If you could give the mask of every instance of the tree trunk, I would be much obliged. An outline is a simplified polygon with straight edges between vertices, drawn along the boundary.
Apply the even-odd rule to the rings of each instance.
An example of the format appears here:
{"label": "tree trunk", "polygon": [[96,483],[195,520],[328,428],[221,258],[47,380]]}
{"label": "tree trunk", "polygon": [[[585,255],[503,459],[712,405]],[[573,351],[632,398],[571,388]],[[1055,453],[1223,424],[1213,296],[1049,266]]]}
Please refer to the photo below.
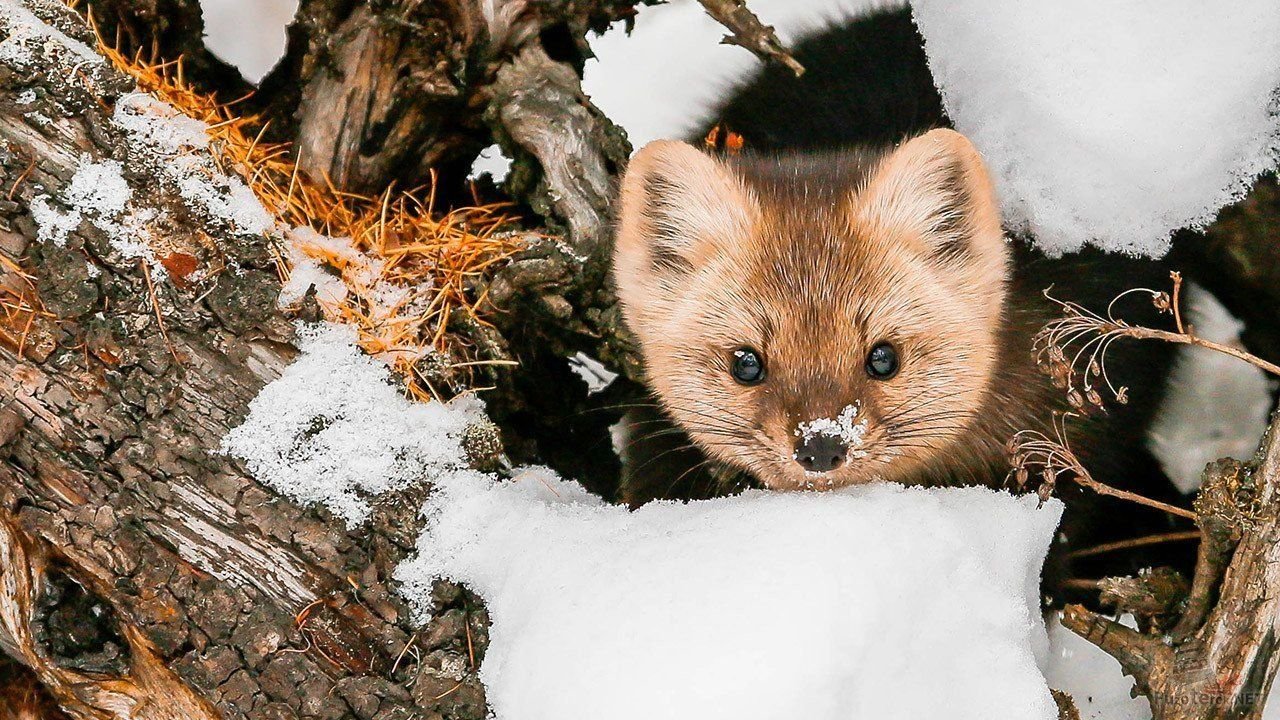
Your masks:
{"label": "tree trunk", "polygon": [[[94,41],[79,18],[59,4],[32,1],[27,8],[59,29],[39,35],[21,9],[0,3],[0,40],[27,49],[29,56],[0,64],[0,238],[3,242],[5,312],[0,323],[0,566],[0,648],[30,667],[68,713],[77,718],[485,717],[484,699],[474,671],[486,637],[484,609],[456,589],[442,590],[445,610],[429,628],[416,629],[387,581],[418,527],[414,490],[384,508],[371,527],[354,533],[328,515],[304,511],[264,490],[218,450],[220,438],[244,417],[248,401],[292,359],[292,325],[274,307],[279,284],[267,236],[238,231],[226,218],[190,203],[159,164],[134,154],[134,144],[112,119],[134,84],[88,51]],[[154,212],[146,258],[132,257],[91,217],[69,225],[64,238],[49,238],[31,208],[65,215],[69,181],[85,162],[122,162],[138,213]]]}

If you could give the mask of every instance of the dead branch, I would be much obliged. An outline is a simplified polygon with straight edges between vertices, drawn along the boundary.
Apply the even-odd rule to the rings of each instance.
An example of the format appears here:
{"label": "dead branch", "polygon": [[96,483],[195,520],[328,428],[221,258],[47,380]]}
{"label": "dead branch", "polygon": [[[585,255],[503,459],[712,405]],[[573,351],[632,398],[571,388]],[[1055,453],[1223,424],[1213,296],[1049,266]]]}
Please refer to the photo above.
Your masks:
{"label": "dead branch", "polygon": [[746,0],[699,0],[704,10],[732,33],[721,41],[726,44],[737,45],[747,49],[766,62],[778,62],[790,69],[797,77],[803,74],[806,69],[794,59],[779,40],[773,27],[763,24],[755,14],[746,6]]}
{"label": "dead branch", "polygon": [[[1275,430],[1280,423],[1275,416],[1254,460],[1246,465],[1216,464],[1207,469],[1197,513],[1205,539],[1188,610],[1171,636],[1146,635],[1078,606],[1067,607],[1062,623],[1114,656],[1137,682],[1137,689],[1149,698],[1155,720],[1181,720],[1219,718],[1260,719],[1280,660],[1274,651],[1280,617],[1280,433]],[[1216,601],[1210,598],[1216,586]]]}
{"label": "dead branch", "polygon": [[1017,488],[1026,489],[1035,480],[1038,494],[1047,499],[1054,492],[1059,481],[1065,479],[1100,494],[1146,506],[1177,516],[1195,520],[1197,516],[1194,512],[1105,484],[1095,479],[1085,467],[1072,448],[1067,431],[1067,420],[1079,416],[1074,413],[1055,413],[1052,420],[1054,438],[1035,430],[1025,430],[1015,433],[1008,446],[1011,459],[1011,467],[1008,480]]}
{"label": "dead branch", "polygon": [[1223,209],[1214,223],[1201,231],[1182,231],[1175,238],[1170,260],[1183,267],[1190,278],[1212,292],[1245,326],[1241,338],[1244,345],[1255,354],[1274,363],[1280,363],[1280,330],[1275,323],[1275,309],[1280,306],[1280,255],[1275,250],[1275,239],[1280,228],[1280,186],[1274,173],[1269,173],[1257,181],[1248,195],[1238,203]]}
{"label": "dead branch", "polygon": [[[1280,366],[1240,349],[1205,339],[1196,335],[1192,326],[1184,325],[1180,304],[1183,279],[1179,272],[1171,272],[1172,293],[1144,288],[1129,289],[1113,299],[1103,315],[1075,303],[1056,299],[1046,290],[1045,297],[1062,307],[1063,317],[1047,325],[1036,335],[1034,347],[1039,363],[1067,393],[1067,397],[1073,408],[1083,410],[1088,406],[1102,408],[1103,402],[1096,386],[1101,382],[1120,404],[1127,402],[1126,387],[1115,388],[1106,372],[1107,351],[1113,342],[1121,338],[1155,340],[1201,347],[1225,354],[1247,362],[1267,372],[1280,376]],[[1148,294],[1156,309],[1173,316],[1176,329],[1171,331],[1130,324],[1115,315],[1116,304],[1130,294]]]}

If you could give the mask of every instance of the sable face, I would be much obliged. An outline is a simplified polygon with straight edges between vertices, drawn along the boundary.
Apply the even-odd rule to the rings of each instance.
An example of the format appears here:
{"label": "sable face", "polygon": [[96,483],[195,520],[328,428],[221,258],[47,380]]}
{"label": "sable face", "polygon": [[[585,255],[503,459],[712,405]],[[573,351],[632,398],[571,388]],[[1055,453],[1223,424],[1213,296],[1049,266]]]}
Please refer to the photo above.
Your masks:
{"label": "sable face", "polygon": [[615,270],[626,319],[640,340],[650,382],[671,414],[709,454],[750,472],[767,486],[779,489],[835,487],[878,480],[905,480],[944,460],[984,402],[997,355],[996,334],[1002,310],[1007,257],[989,182],[977,153],[961,135],[935,130],[882,157],[853,152],[817,163],[806,159],[746,160],[730,166],[680,143],[658,142],[638,152],[624,180]]}

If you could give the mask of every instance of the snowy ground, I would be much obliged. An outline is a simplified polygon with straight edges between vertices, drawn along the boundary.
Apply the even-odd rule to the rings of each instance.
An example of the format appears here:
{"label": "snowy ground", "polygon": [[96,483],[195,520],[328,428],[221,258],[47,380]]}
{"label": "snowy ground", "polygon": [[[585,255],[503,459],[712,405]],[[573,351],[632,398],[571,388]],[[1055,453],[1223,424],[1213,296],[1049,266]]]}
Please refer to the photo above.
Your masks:
{"label": "snowy ground", "polygon": [[398,570],[412,596],[429,597],[432,578],[447,577],[464,583],[484,596],[493,626],[481,673],[496,718],[531,720],[684,718],[749,720],[800,717],[814,720],[920,718],[1051,720],[1058,716],[1035,657],[1048,649],[1038,601],[1040,563],[1054,533],[1062,506],[977,488],[943,491],[880,485],[831,494],[757,492],[707,502],[650,504],[634,512],[611,506],[544,469],[531,469],[509,482],[489,484],[477,478],[455,477],[434,492],[426,512],[432,523],[419,542],[419,557]]}

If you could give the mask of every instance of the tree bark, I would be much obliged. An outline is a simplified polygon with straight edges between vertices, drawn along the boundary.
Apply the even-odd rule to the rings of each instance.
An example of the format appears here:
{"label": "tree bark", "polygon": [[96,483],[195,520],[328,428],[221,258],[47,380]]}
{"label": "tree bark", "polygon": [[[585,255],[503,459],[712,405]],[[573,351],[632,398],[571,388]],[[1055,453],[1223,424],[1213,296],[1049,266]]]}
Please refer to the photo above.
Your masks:
{"label": "tree bark", "polygon": [[1076,605],[1064,610],[1063,624],[1113,655],[1136,682],[1137,690],[1150,699],[1154,720],[1257,720],[1261,718],[1280,660],[1276,651],[1280,617],[1280,420],[1276,415],[1252,463],[1244,464],[1224,459],[1207,468],[1196,509],[1204,536],[1194,587],[1182,621],[1169,635],[1141,633]]}
{"label": "tree bark", "polygon": [[[273,305],[279,286],[267,237],[235,231],[225,218],[193,206],[159,169],[137,159],[112,113],[133,87],[127,78],[84,54],[94,41],[79,18],[55,2],[32,0],[22,7],[59,29],[28,42],[32,18],[8,4],[0,5],[0,43],[19,43],[31,58],[0,64],[0,231],[3,242],[5,304],[0,347],[0,548],[7,556],[0,566],[0,648],[31,667],[72,717],[381,718],[437,717],[484,718],[484,695],[475,674],[487,627],[483,609],[455,588],[441,589],[444,612],[427,628],[412,628],[405,608],[387,583],[393,568],[412,545],[422,487],[382,506],[371,527],[354,533],[326,513],[304,511],[269,494],[217,450],[220,438],[244,417],[248,401],[290,361],[292,325]],[[144,260],[128,257],[94,221],[81,220],[59,243],[43,237],[31,209],[44,203],[61,214],[69,180],[83,163],[107,160],[121,162],[139,208],[156,214],[152,252],[168,273],[165,280]]]}

